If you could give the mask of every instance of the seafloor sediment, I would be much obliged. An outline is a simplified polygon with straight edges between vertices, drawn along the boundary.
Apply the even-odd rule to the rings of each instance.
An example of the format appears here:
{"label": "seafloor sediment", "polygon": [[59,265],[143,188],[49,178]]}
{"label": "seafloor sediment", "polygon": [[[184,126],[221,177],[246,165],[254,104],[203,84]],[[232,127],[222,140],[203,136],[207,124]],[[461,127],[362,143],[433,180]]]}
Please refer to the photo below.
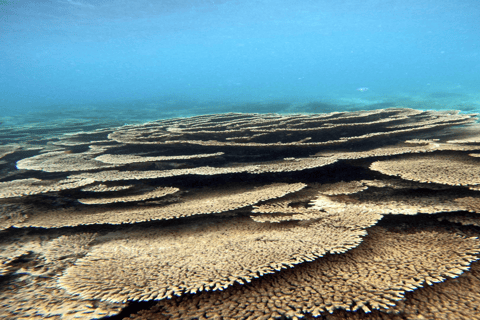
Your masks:
{"label": "seafloor sediment", "polygon": [[11,129],[1,138],[0,155],[0,317],[8,319],[97,319],[111,317],[131,319],[281,319],[316,318],[327,319],[478,319],[479,289],[480,225],[480,129],[475,115],[449,111],[423,111],[401,108],[364,111],[285,115],[227,113],[163,120],[119,127],[98,126],[70,134],[29,134]]}

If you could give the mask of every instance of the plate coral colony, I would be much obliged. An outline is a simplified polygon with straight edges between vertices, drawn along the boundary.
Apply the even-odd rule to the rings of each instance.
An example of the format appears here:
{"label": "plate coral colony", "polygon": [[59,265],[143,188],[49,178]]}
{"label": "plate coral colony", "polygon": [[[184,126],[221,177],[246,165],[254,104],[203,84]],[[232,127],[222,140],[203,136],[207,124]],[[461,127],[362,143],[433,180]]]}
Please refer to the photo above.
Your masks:
{"label": "plate coral colony", "polygon": [[126,315],[127,319],[293,319],[305,318],[336,319],[479,319],[480,287],[480,242],[477,238],[480,232],[480,132],[476,116],[452,111],[424,111],[396,108],[367,111],[285,115],[228,113],[162,120],[141,124],[24,139],[23,133],[3,132],[0,150],[0,296],[1,304],[0,317],[7,319],[96,319],[119,315],[125,308],[141,301],[150,301],[149,307]]}

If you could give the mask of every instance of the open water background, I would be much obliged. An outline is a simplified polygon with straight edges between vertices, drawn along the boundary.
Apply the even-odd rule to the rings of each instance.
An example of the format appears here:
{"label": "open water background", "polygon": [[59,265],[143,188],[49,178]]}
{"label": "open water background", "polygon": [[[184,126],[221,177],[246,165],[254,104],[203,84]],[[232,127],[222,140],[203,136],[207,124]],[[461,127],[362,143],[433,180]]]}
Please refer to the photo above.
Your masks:
{"label": "open water background", "polygon": [[[2,127],[59,125],[75,131],[75,120],[109,122],[115,124],[134,123],[162,118],[225,112],[325,112],[393,107],[410,107],[422,109],[458,109],[468,112],[480,111],[480,5],[477,0],[401,0],[276,1],[194,0],[131,1],[127,0],[44,0],[20,1],[2,0],[0,4],[0,122]],[[364,92],[356,90],[363,87],[370,88]]]}

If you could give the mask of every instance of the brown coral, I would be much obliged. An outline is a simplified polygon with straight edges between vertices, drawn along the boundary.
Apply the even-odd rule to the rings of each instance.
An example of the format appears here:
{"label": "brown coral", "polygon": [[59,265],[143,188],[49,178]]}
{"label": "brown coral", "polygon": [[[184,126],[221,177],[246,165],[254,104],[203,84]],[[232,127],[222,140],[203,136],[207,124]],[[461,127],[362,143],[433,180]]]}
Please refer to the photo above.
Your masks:
{"label": "brown coral", "polygon": [[319,187],[318,191],[323,194],[328,195],[353,194],[354,193],[360,192],[367,189],[368,187],[360,181],[352,181],[348,182],[342,181],[336,183],[328,184],[324,184]]}
{"label": "brown coral", "polygon": [[96,161],[100,161],[104,163],[113,164],[127,164],[136,163],[151,162],[162,161],[183,160],[198,159],[203,158],[216,157],[220,156],[224,154],[223,152],[216,152],[218,153],[188,155],[168,156],[144,157],[132,155],[112,155],[108,154],[99,156],[95,158]]}
{"label": "brown coral", "polygon": [[470,197],[460,197],[454,200],[457,203],[467,210],[471,212],[475,212],[480,213],[480,197],[468,196]]}
{"label": "brown coral", "polygon": [[65,290],[59,289],[55,280],[51,278],[21,276],[16,278],[11,278],[3,283],[3,288],[0,292],[0,302],[2,305],[0,312],[0,318],[7,319],[56,319],[66,319],[79,318],[87,320],[90,319],[97,319],[118,314],[123,308],[125,304],[87,300],[67,294]]}
{"label": "brown coral", "polygon": [[122,202],[134,202],[143,201],[151,199],[159,198],[176,193],[180,190],[179,188],[169,187],[159,187],[155,189],[144,193],[138,194],[119,196],[99,198],[86,198],[78,199],[79,202],[83,204],[93,205],[94,204],[106,204]]}
{"label": "brown coral", "polygon": [[6,156],[7,155],[14,153],[18,150],[21,149],[21,146],[17,144],[9,144],[7,145],[0,145],[0,158],[2,158]]}
{"label": "brown coral", "polygon": [[416,181],[424,183],[436,183],[450,185],[475,185],[480,184],[480,170],[478,170],[480,163],[478,160],[460,155],[451,155],[434,155],[412,156],[374,162],[370,167],[373,170],[389,175],[402,177],[403,179]]}
{"label": "brown coral", "polygon": [[0,261],[5,265],[5,257],[13,261],[17,257],[22,257],[21,261],[16,261],[9,269],[9,277],[2,279],[2,285],[0,289],[0,302],[2,306],[0,310],[0,319],[43,319],[47,318],[58,319],[78,318],[91,319],[118,314],[124,308],[124,304],[81,299],[81,297],[69,295],[66,291],[58,287],[57,280],[65,268],[73,264],[75,260],[85,255],[94,238],[93,234],[74,234],[57,237],[59,234],[53,233],[48,236],[42,235],[29,235],[25,233],[22,235],[5,237],[1,239]]}
{"label": "brown coral", "polygon": [[260,224],[244,218],[239,218],[194,224],[189,227],[160,229],[155,228],[134,230],[119,235],[101,245],[96,246],[84,259],[77,261],[76,265],[68,269],[59,283],[70,292],[88,299],[98,299],[114,301],[163,299],[189,292],[216,290],[222,290],[236,283],[247,283],[260,276],[286,268],[305,261],[311,261],[329,252],[340,253],[358,245],[365,232],[362,228],[370,226],[378,220],[380,216],[367,216],[363,219],[339,215],[338,217],[330,217],[304,225],[291,224]]}
{"label": "brown coral", "polygon": [[134,184],[118,185],[111,185],[111,186],[104,184],[95,184],[97,185],[93,185],[86,187],[82,188],[81,191],[90,192],[111,192],[127,190],[132,188],[136,186]]}
{"label": "brown coral", "polygon": [[470,271],[466,272],[456,279],[447,279],[445,282],[422,288],[414,292],[407,294],[405,300],[399,302],[397,306],[388,311],[392,313],[399,313],[408,319],[434,319],[457,320],[469,320],[480,319],[480,315],[478,311],[478,307],[480,303],[480,264],[477,262],[473,262]]}
{"label": "brown coral", "polygon": [[26,179],[21,179],[3,182],[0,182],[0,199],[26,196],[59,191],[63,190],[74,189],[82,187],[93,183],[95,181],[91,179],[65,179],[58,181],[43,180],[35,178],[28,178]]}
{"label": "brown coral", "polygon": [[91,208],[89,207],[49,210],[42,209],[30,212],[27,220],[13,224],[17,227],[32,227],[55,228],[67,226],[73,226],[97,224],[117,224],[141,222],[145,221],[174,219],[196,215],[220,213],[249,206],[265,200],[281,197],[289,193],[297,191],[305,187],[303,183],[288,184],[284,183],[276,183],[254,188],[250,186],[233,186],[221,189],[212,189],[204,188],[191,190],[177,202],[161,206],[124,206]]}
{"label": "brown coral", "polygon": [[466,210],[466,206],[458,201],[457,197],[463,194],[457,190],[436,190],[420,192],[413,192],[409,189],[393,189],[387,188],[375,189],[371,188],[366,191],[360,193],[349,195],[330,196],[320,195],[314,200],[311,203],[314,209],[332,212],[341,208],[349,208],[352,210],[370,210],[382,214],[394,214],[413,215],[421,213],[433,214],[443,212],[450,212]]}
{"label": "brown coral", "polygon": [[441,221],[448,221],[454,223],[458,223],[464,225],[469,225],[480,226],[480,216],[476,215],[467,215],[461,214],[463,215],[447,216],[439,217],[438,220]]}
{"label": "brown coral", "polygon": [[[273,115],[241,114],[231,114],[208,116],[200,116],[183,119],[174,119],[158,121],[138,126],[129,126],[118,130],[110,134],[109,138],[120,143],[133,144],[163,144],[168,145],[173,143],[190,144],[206,146],[270,147],[308,145],[308,146],[337,144],[349,141],[404,133],[408,131],[419,131],[456,124],[472,123],[470,115],[464,115],[429,111],[423,112],[410,109],[381,109],[377,110],[345,113],[338,113],[314,115],[291,115],[287,116]],[[253,134],[263,133],[256,139],[249,139],[245,142],[238,141],[237,136],[244,131]],[[322,133],[328,131],[334,133],[339,130],[336,140],[324,140]],[[361,129],[368,128],[373,130],[364,134]],[[377,131],[374,125],[378,125],[382,130]],[[412,118],[418,121],[404,121]],[[198,139],[199,132],[203,139]],[[407,122],[402,126],[402,121]]]}
{"label": "brown coral", "polygon": [[332,255],[254,280],[247,285],[237,285],[222,292],[207,292],[160,302],[166,314],[170,315],[172,319],[185,319],[219,317],[226,319],[273,319],[280,316],[301,317],[306,313],[316,315],[339,308],[350,310],[362,309],[368,312],[372,309],[387,308],[403,298],[405,293],[423,285],[442,281],[447,277],[456,277],[469,267],[470,262],[478,258],[474,255],[480,251],[480,242],[475,238],[463,238],[444,231],[418,231],[410,233],[390,232],[378,227],[370,230],[369,235],[359,247],[341,255]]}
{"label": "brown coral", "polygon": [[94,159],[99,153],[106,150],[100,147],[100,150],[92,150],[81,153],[73,153],[62,151],[54,151],[23,159],[17,162],[17,169],[40,170],[47,172],[61,172],[84,171],[112,168],[116,166],[112,164],[104,164],[106,163]]}
{"label": "brown coral", "polygon": [[[476,320],[480,319],[480,315],[478,312],[478,307],[480,300],[480,270],[478,261],[471,264],[471,270],[454,279],[448,279],[444,282],[421,288],[413,292],[408,292],[405,299],[397,303],[397,305],[389,309],[365,314],[362,312],[350,312],[342,310],[337,310],[331,315],[326,315],[324,319],[331,320],[409,320],[427,319],[450,320]],[[313,319],[310,316],[306,319]]]}

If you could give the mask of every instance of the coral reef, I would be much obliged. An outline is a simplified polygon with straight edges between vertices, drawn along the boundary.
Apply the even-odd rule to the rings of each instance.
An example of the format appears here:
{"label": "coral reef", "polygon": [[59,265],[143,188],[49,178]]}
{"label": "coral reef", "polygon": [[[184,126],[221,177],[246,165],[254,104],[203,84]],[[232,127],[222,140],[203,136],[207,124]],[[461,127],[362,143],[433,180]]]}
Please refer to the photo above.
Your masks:
{"label": "coral reef", "polygon": [[[475,115],[449,111],[424,111],[402,108],[363,111],[284,115],[229,113],[160,120],[139,125],[82,127],[77,133],[61,134],[67,131],[60,128],[36,137],[28,128],[8,129],[0,150],[0,282],[1,318],[16,319],[97,319],[115,316],[128,307],[145,309],[129,315],[128,319],[297,319],[302,318],[347,319],[476,319],[474,307],[478,301],[478,261],[480,257],[479,222],[480,185],[479,126]],[[152,308],[147,308],[138,301],[149,301]]]}

